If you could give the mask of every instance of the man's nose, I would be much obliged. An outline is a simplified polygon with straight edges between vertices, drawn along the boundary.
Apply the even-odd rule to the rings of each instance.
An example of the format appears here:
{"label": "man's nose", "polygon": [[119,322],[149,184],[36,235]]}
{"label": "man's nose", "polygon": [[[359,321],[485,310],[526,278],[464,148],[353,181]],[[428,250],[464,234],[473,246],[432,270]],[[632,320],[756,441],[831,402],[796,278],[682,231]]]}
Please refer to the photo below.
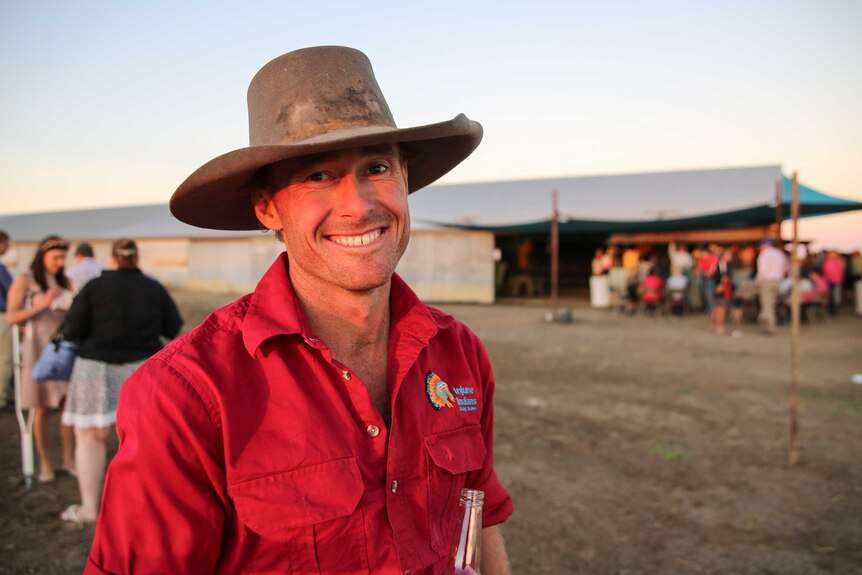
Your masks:
{"label": "man's nose", "polygon": [[339,215],[346,217],[363,217],[372,211],[374,207],[373,197],[374,191],[372,184],[352,174],[342,177],[340,184],[339,203],[337,208]]}

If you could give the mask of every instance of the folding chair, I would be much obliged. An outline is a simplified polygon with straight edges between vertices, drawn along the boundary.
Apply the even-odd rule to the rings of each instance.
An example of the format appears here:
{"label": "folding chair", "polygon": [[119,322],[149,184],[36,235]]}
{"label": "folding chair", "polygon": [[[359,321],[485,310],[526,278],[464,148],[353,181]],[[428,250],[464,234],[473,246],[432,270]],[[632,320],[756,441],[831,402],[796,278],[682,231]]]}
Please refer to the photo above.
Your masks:
{"label": "folding chair", "polygon": [[664,310],[664,282],[656,276],[650,275],[645,278],[642,282],[640,288],[638,312],[646,314],[648,312],[662,314]]}
{"label": "folding chair", "polygon": [[688,312],[688,287],[681,289],[668,289],[666,296],[666,312],[675,315],[686,315]]}
{"label": "folding chair", "polygon": [[825,301],[819,300],[809,304],[807,312],[809,320],[813,320],[814,316],[818,317],[821,323],[826,323],[826,309],[827,305]]}
{"label": "folding chair", "polygon": [[809,324],[813,321],[816,316],[822,324],[826,322],[826,309],[828,304],[826,300],[826,296],[822,294],[818,294],[818,296],[812,301],[803,304],[803,317],[808,320]]}

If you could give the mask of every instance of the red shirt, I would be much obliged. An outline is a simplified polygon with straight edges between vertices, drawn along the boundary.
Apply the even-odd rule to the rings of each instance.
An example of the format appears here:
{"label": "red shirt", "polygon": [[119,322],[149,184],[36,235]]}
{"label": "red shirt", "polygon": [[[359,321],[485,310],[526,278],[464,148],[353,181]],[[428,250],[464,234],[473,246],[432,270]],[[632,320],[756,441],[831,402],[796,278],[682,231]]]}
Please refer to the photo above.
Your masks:
{"label": "red shirt", "polygon": [[421,303],[401,279],[393,276],[390,304],[389,385],[392,420],[389,429],[373,405],[365,385],[345,366],[333,359],[327,346],[315,336],[289,282],[286,257],[280,257],[252,293],[213,313],[203,324],[159,352],[123,385],[118,413],[119,451],[109,468],[96,535],[85,573],[441,573],[450,567],[459,494],[463,486],[485,491],[484,527],[500,523],[512,513],[512,502],[493,470],[493,377],[488,357],[478,338],[457,320]]}
{"label": "red shirt", "polygon": [[703,276],[711,278],[714,275],[718,265],[719,259],[715,254],[707,253],[698,260],[697,269]]}
{"label": "red shirt", "polygon": [[830,283],[834,285],[839,285],[843,284],[845,268],[843,259],[840,257],[827,257],[822,266],[822,273],[824,278]]}

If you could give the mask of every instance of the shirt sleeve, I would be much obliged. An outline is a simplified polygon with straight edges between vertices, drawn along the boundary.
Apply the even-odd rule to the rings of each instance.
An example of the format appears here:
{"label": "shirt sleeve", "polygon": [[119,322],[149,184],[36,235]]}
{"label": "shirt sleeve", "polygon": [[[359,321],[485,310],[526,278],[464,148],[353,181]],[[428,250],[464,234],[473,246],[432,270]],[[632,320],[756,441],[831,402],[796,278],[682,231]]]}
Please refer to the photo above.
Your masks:
{"label": "shirt sleeve", "polygon": [[494,412],[493,403],[495,387],[495,382],[487,352],[481,342],[476,338],[477,355],[483,384],[483,403],[481,419],[481,427],[486,449],[486,456],[482,468],[467,475],[466,486],[484,491],[483,518],[483,527],[489,527],[503,522],[513,513],[513,505],[511,497],[498,479],[494,466]]}
{"label": "shirt sleeve", "polygon": [[159,358],[147,362],[122,386],[118,415],[119,450],[107,473],[101,511],[85,574],[168,573],[202,574],[213,572],[219,557],[226,521],[227,497],[224,485],[225,472],[220,442],[221,435],[214,403],[208,401],[179,373]]}

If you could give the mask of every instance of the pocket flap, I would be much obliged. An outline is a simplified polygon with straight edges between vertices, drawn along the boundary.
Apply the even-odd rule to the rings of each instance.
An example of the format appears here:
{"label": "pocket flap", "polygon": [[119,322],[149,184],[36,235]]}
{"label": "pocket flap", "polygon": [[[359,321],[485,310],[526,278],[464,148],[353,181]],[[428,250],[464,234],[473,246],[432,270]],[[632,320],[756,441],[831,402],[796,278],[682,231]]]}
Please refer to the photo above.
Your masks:
{"label": "pocket flap", "polygon": [[464,473],[481,468],[486,455],[486,450],[480,426],[472,426],[425,437],[425,446],[436,465],[455,475]]}
{"label": "pocket flap", "polygon": [[363,494],[364,486],[358,465],[354,457],[343,458],[287,472],[275,474],[229,486],[240,521],[254,531],[263,535],[268,535],[284,529],[314,524],[350,515],[356,508]]}

